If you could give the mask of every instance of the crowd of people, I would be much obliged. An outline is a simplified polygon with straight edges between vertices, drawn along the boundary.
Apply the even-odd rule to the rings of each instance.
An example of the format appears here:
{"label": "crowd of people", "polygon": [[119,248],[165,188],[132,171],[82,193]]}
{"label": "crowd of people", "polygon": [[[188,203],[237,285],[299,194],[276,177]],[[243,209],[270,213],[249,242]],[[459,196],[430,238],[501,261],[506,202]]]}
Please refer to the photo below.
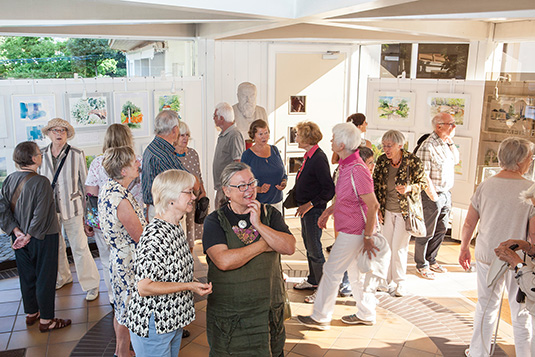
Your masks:
{"label": "crowd of people", "polygon": [[[293,255],[297,242],[285,221],[282,206],[288,175],[277,147],[269,144],[270,130],[265,119],[249,120],[248,146],[234,119],[235,110],[228,102],[216,105],[213,118],[219,132],[213,164],[216,209],[200,223],[196,204],[200,198],[208,196],[203,182],[199,154],[189,145],[190,130],[174,111],[164,110],[155,117],[155,136],[140,157],[135,154],[132,134],[127,126],[113,123],[106,131],[102,154],[93,160],[88,171],[83,151],[66,143],[75,135],[74,128],[65,120],[55,117],[42,130],[52,143],[41,150],[34,142],[18,143],[12,156],[19,170],[5,178],[0,197],[0,227],[11,236],[16,256],[27,326],[39,323],[39,331],[45,332],[70,326],[71,320],[54,317],[55,291],[72,282],[64,240],[68,239],[79,281],[88,301],[98,299],[100,277],[85,236],[94,236],[103,268],[103,277],[113,309],[117,356],[142,356],[178,356],[182,338],[190,336],[185,327],[195,319],[194,295],[207,296],[206,325],[210,356],[251,355],[284,356],[285,319],[290,318],[280,255]],[[296,142],[305,152],[291,195],[301,226],[309,273],[294,289],[311,291],[304,301],[313,305],[312,315],[297,315],[298,322],[319,330],[329,329],[337,295],[354,296],[357,311],[340,319],[345,324],[370,326],[376,323],[376,292],[382,289],[396,298],[409,294],[405,285],[412,218],[421,220],[426,233],[415,237],[415,263],[421,278],[435,279],[435,274],[448,272],[436,259],[447,229],[458,151],[454,144],[455,120],[450,114],[440,113],[432,119],[433,130],[413,154],[406,149],[406,137],[398,130],[389,130],[382,136],[382,153],[375,159],[370,142],[361,137],[367,126],[365,115],[355,114],[332,128],[332,163],[338,165],[333,176],[327,156],[318,144],[324,137],[318,125],[307,120],[296,124]],[[499,277],[496,286],[504,285],[512,297],[520,287],[526,294],[527,311],[522,303],[509,298],[517,356],[530,356],[532,330],[530,312],[535,310],[533,264],[514,251],[535,257],[535,249],[529,240],[535,235],[535,206],[519,200],[521,191],[527,197],[532,182],[523,178],[532,161],[533,145],[525,139],[511,138],[502,141],[497,155],[503,171],[477,186],[464,224],[459,262],[466,270],[471,268],[470,242],[478,226],[476,249],[478,294],[473,337],[466,356],[487,356],[500,299],[499,291],[485,283],[493,259],[505,260],[516,270]],[[208,267],[206,284],[194,278],[193,246],[201,240]],[[337,238],[326,260],[321,237],[332,215]],[[363,272],[363,263],[371,267]]]}

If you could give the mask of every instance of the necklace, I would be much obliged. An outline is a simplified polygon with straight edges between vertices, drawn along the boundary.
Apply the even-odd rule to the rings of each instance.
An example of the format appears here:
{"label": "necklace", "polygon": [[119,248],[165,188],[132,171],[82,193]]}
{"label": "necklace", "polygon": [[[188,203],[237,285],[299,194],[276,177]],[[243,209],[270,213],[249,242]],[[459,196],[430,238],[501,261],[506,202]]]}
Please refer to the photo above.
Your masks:
{"label": "necklace", "polygon": [[[247,221],[242,219],[238,221],[238,227],[242,229],[245,229],[247,226]],[[228,206],[232,213],[235,213],[233,214],[237,215],[237,213],[233,211],[233,210],[229,201]]]}
{"label": "necklace", "polygon": [[396,163],[395,164],[393,158],[391,161],[391,165],[394,167],[398,167],[400,165],[402,158],[400,157],[399,161]]}

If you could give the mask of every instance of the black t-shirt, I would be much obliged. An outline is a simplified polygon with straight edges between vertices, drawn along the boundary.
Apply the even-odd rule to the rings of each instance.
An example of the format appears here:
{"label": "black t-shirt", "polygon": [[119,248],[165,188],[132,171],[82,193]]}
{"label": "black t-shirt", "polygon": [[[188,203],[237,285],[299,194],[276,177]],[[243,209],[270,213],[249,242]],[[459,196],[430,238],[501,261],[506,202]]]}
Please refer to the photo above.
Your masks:
{"label": "black t-shirt", "polygon": [[[222,208],[225,215],[229,221],[234,231],[245,244],[250,244],[258,240],[260,236],[251,225],[249,218],[250,214],[236,214],[230,210],[229,206],[227,204]],[[204,252],[211,247],[218,244],[227,244],[227,241],[225,233],[219,222],[217,210],[213,212],[205,218],[202,241]],[[277,209],[273,208],[270,220],[270,228],[282,232],[290,234],[291,233],[281,214]],[[237,227],[240,220],[247,222],[244,228]],[[264,219],[264,211],[262,208],[261,213],[261,219]]]}

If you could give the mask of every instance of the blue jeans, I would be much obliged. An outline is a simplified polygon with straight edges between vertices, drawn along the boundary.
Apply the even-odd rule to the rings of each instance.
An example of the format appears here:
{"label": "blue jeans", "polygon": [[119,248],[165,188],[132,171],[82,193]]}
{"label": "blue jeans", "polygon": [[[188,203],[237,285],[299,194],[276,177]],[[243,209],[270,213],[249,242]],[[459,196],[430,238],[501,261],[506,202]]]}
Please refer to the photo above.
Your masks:
{"label": "blue jeans", "polygon": [[318,220],[324,210],[323,208],[316,208],[314,207],[301,218],[302,236],[306,250],[309,270],[309,274],[307,279],[310,284],[314,285],[318,285],[323,273],[323,265],[325,262],[325,258],[323,253],[321,241],[322,231],[318,226]]}
{"label": "blue jeans", "polygon": [[157,334],[155,324],[154,314],[152,314],[149,321],[149,338],[141,337],[131,331],[130,330],[130,335],[132,346],[137,356],[150,357],[177,357],[179,354],[182,336],[182,328],[165,334]]}

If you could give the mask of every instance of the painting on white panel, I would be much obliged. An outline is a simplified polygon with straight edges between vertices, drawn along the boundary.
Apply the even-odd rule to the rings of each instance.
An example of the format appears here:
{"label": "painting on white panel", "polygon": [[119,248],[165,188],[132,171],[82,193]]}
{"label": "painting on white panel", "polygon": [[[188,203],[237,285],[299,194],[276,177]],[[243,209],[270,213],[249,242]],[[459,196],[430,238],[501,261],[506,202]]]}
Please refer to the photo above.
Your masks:
{"label": "painting on white panel", "polygon": [[132,130],[132,134],[137,137],[142,136],[148,136],[150,131],[149,94],[147,91],[141,91],[137,92],[114,92],[114,122],[125,124]]}
{"label": "painting on white panel", "polygon": [[7,118],[8,116],[5,110],[4,101],[4,97],[0,95],[0,138],[6,138],[8,137],[7,126]]}
{"label": "painting on white panel", "polygon": [[173,92],[167,91],[154,91],[154,109],[155,111],[154,116],[156,116],[160,111],[165,110],[172,110],[178,113],[180,120],[183,120],[185,112],[184,109],[184,91],[181,90]]}
{"label": "painting on white panel", "polygon": [[91,93],[84,96],[78,92],[74,94],[66,94],[65,97],[66,109],[68,120],[75,129],[101,129],[106,127],[110,123],[109,116],[111,104],[111,97],[110,93]]}
{"label": "painting on white panel", "polygon": [[394,127],[410,127],[414,126],[416,94],[411,92],[392,92],[376,91],[374,94],[374,99],[372,108],[373,112],[373,125]]}
{"label": "painting on white panel", "polygon": [[13,153],[13,149],[3,148],[5,149],[0,149],[0,189],[2,186],[4,181],[7,176],[17,170],[16,169],[12,157]]}
{"label": "painting on white panel", "polygon": [[429,118],[428,123],[437,114],[444,112],[451,114],[454,118],[457,129],[468,129],[469,116],[470,98],[469,94],[451,93],[430,93],[428,96],[427,101],[429,112]]}
{"label": "painting on white panel", "polygon": [[454,139],[454,144],[457,148],[459,152],[459,162],[454,166],[455,178],[456,181],[467,181],[469,173],[470,165],[470,160],[472,139],[469,137],[458,137],[457,135]]}
{"label": "painting on white panel", "polygon": [[55,94],[42,95],[14,95],[11,97],[12,101],[12,108],[13,124],[15,135],[15,144],[25,141],[34,141],[40,146],[46,146],[49,142],[46,137],[42,134],[41,129],[47,125],[48,121],[56,117]]}

